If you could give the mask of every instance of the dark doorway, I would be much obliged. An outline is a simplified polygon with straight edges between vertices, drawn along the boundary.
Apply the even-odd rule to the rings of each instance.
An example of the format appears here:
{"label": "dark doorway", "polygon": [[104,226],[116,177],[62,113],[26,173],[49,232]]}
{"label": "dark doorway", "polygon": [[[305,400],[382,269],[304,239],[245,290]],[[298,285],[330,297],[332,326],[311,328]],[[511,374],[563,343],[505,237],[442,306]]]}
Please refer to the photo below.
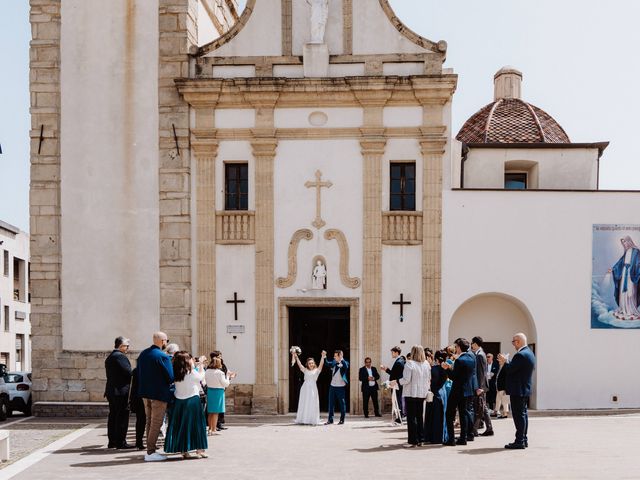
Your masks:
{"label": "dark doorway", "polygon": [[[289,346],[298,346],[302,349],[301,360],[303,364],[308,357],[313,357],[318,364],[322,350],[327,350],[327,359],[332,359],[334,350],[338,349],[344,351],[344,358],[350,361],[350,311],[349,307],[337,308],[307,308],[289,307]],[[289,412],[296,412],[297,408],[300,388],[304,380],[303,375],[297,367],[289,367]],[[326,412],[328,407],[328,394],[331,377],[330,369],[324,368],[317,382],[321,411]],[[349,388],[347,388],[346,402],[349,409]]]}
{"label": "dark doorway", "polygon": [[500,352],[501,344],[501,342],[485,342],[487,341],[483,342],[483,347],[482,347],[485,353],[486,354],[490,353],[494,355],[494,360],[497,361],[497,357]]}

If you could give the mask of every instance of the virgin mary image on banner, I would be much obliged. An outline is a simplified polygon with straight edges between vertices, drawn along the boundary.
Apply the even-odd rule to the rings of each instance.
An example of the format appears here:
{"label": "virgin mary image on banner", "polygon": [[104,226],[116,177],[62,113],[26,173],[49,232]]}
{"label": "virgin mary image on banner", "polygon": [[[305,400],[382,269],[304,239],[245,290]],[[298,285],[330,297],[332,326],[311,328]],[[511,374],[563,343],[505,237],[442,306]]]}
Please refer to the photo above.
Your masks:
{"label": "virgin mary image on banner", "polygon": [[626,225],[595,225],[593,239],[592,317],[592,328],[640,328],[640,251],[633,236],[640,238],[640,226]]}

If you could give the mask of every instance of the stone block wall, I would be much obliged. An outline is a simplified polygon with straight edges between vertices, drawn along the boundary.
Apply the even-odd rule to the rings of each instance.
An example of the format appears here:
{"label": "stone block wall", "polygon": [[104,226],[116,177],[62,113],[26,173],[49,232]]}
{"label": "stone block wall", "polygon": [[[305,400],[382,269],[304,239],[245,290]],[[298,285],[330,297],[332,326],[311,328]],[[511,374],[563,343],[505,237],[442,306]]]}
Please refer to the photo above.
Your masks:
{"label": "stone block wall", "polygon": [[197,0],[159,0],[159,170],[160,190],[159,194],[160,226],[160,324],[171,340],[189,349],[191,345],[191,300],[192,296],[191,275],[191,174],[189,106],[180,96],[174,83],[175,78],[189,77],[190,55],[197,49]]}
{"label": "stone block wall", "polygon": [[32,40],[30,46],[30,57],[31,155],[30,222],[31,286],[32,302],[31,306],[33,390],[34,409],[37,414],[37,402],[41,400],[71,400],[77,392],[69,392],[69,380],[79,380],[64,371],[63,364],[57,359],[62,346],[60,282],[61,261],[60,242],[60,54],[61,0],[30,0],[30,20],[32,28]]}

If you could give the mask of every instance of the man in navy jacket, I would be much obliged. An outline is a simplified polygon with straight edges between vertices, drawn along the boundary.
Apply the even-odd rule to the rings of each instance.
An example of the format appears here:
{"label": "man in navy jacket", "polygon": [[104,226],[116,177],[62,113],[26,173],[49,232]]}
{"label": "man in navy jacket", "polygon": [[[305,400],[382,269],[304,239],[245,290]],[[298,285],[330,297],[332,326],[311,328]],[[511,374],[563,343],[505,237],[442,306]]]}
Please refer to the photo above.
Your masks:
{"label": "man in navy jacket", "polygon": [[[450,434],[449,440],[444,444],[448,446],[465,445],[474,439],[472,431],[474,415],[473,410],[473,399],[478,388],[476,373],[476,359],[474,354],[470,349],[470,344],[468,340],[463,338],[459,338],[454,342],[457,358],[452,366],[447,362],[443,363],[442,367],[450,371],[449,376],[453,382],[447,405],[446,416],[447,429]],[[457,442],[453,437],[456,408],[459,412],[461,431]]]}
{"label": "man in navy jacket", "polygon": [[172,397],[171,387],[174,382],[173,369],[170,356],[163,352],[168,342],[167,335],[162,332],[155,332],[153,336],[153,345],[141,352],[137,362],[138,384],[138,394],[143,399],[147,421],[147,453],[144,461],[159,461],[166,460],[166,457],[157,453],[157,441],[166,411],[167,405]]}
{"label": "man in navy jacket", "polygon": [[506,369],[506,391],[510,396],[512,414],[516,430],[515,442],[505,445],[506,449],[523,449],[528,447],[528,440],[527,436],[528,430],[528,403],[531,392],[531,386],[532,374],[535,367],[535,357],[533,353],[527,345],[527,337],[522,333],[518,333],[513,336],[512,343],[517,352],[510,362],[505,363],[503,369]]}

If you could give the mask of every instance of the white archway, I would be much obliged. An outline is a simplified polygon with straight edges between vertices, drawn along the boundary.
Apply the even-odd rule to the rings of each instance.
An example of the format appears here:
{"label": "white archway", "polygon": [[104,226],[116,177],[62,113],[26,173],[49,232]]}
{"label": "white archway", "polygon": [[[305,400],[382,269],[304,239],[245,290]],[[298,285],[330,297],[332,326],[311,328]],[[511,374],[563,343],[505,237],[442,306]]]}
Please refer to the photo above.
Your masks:
{"label": "white archway", "polygon": [[[470,339],[474,336],[481,336],[485,342],[494,342],[500,344],[499,350],[504,353],[515,354],[511,342],[514,333],[522,332],[527,336],[528,342],[537,354],[537,337],[535,323],[529,310],[524,303],[512,296],[501,293],[493,292],[480,294],[470,298],[461,304],[454,313],[449,324],[448,335],[449,345],[458,337]],[[536,384],[534,371],[533,388],[531,399],[531,407],[535,409],[536,401]]]}

